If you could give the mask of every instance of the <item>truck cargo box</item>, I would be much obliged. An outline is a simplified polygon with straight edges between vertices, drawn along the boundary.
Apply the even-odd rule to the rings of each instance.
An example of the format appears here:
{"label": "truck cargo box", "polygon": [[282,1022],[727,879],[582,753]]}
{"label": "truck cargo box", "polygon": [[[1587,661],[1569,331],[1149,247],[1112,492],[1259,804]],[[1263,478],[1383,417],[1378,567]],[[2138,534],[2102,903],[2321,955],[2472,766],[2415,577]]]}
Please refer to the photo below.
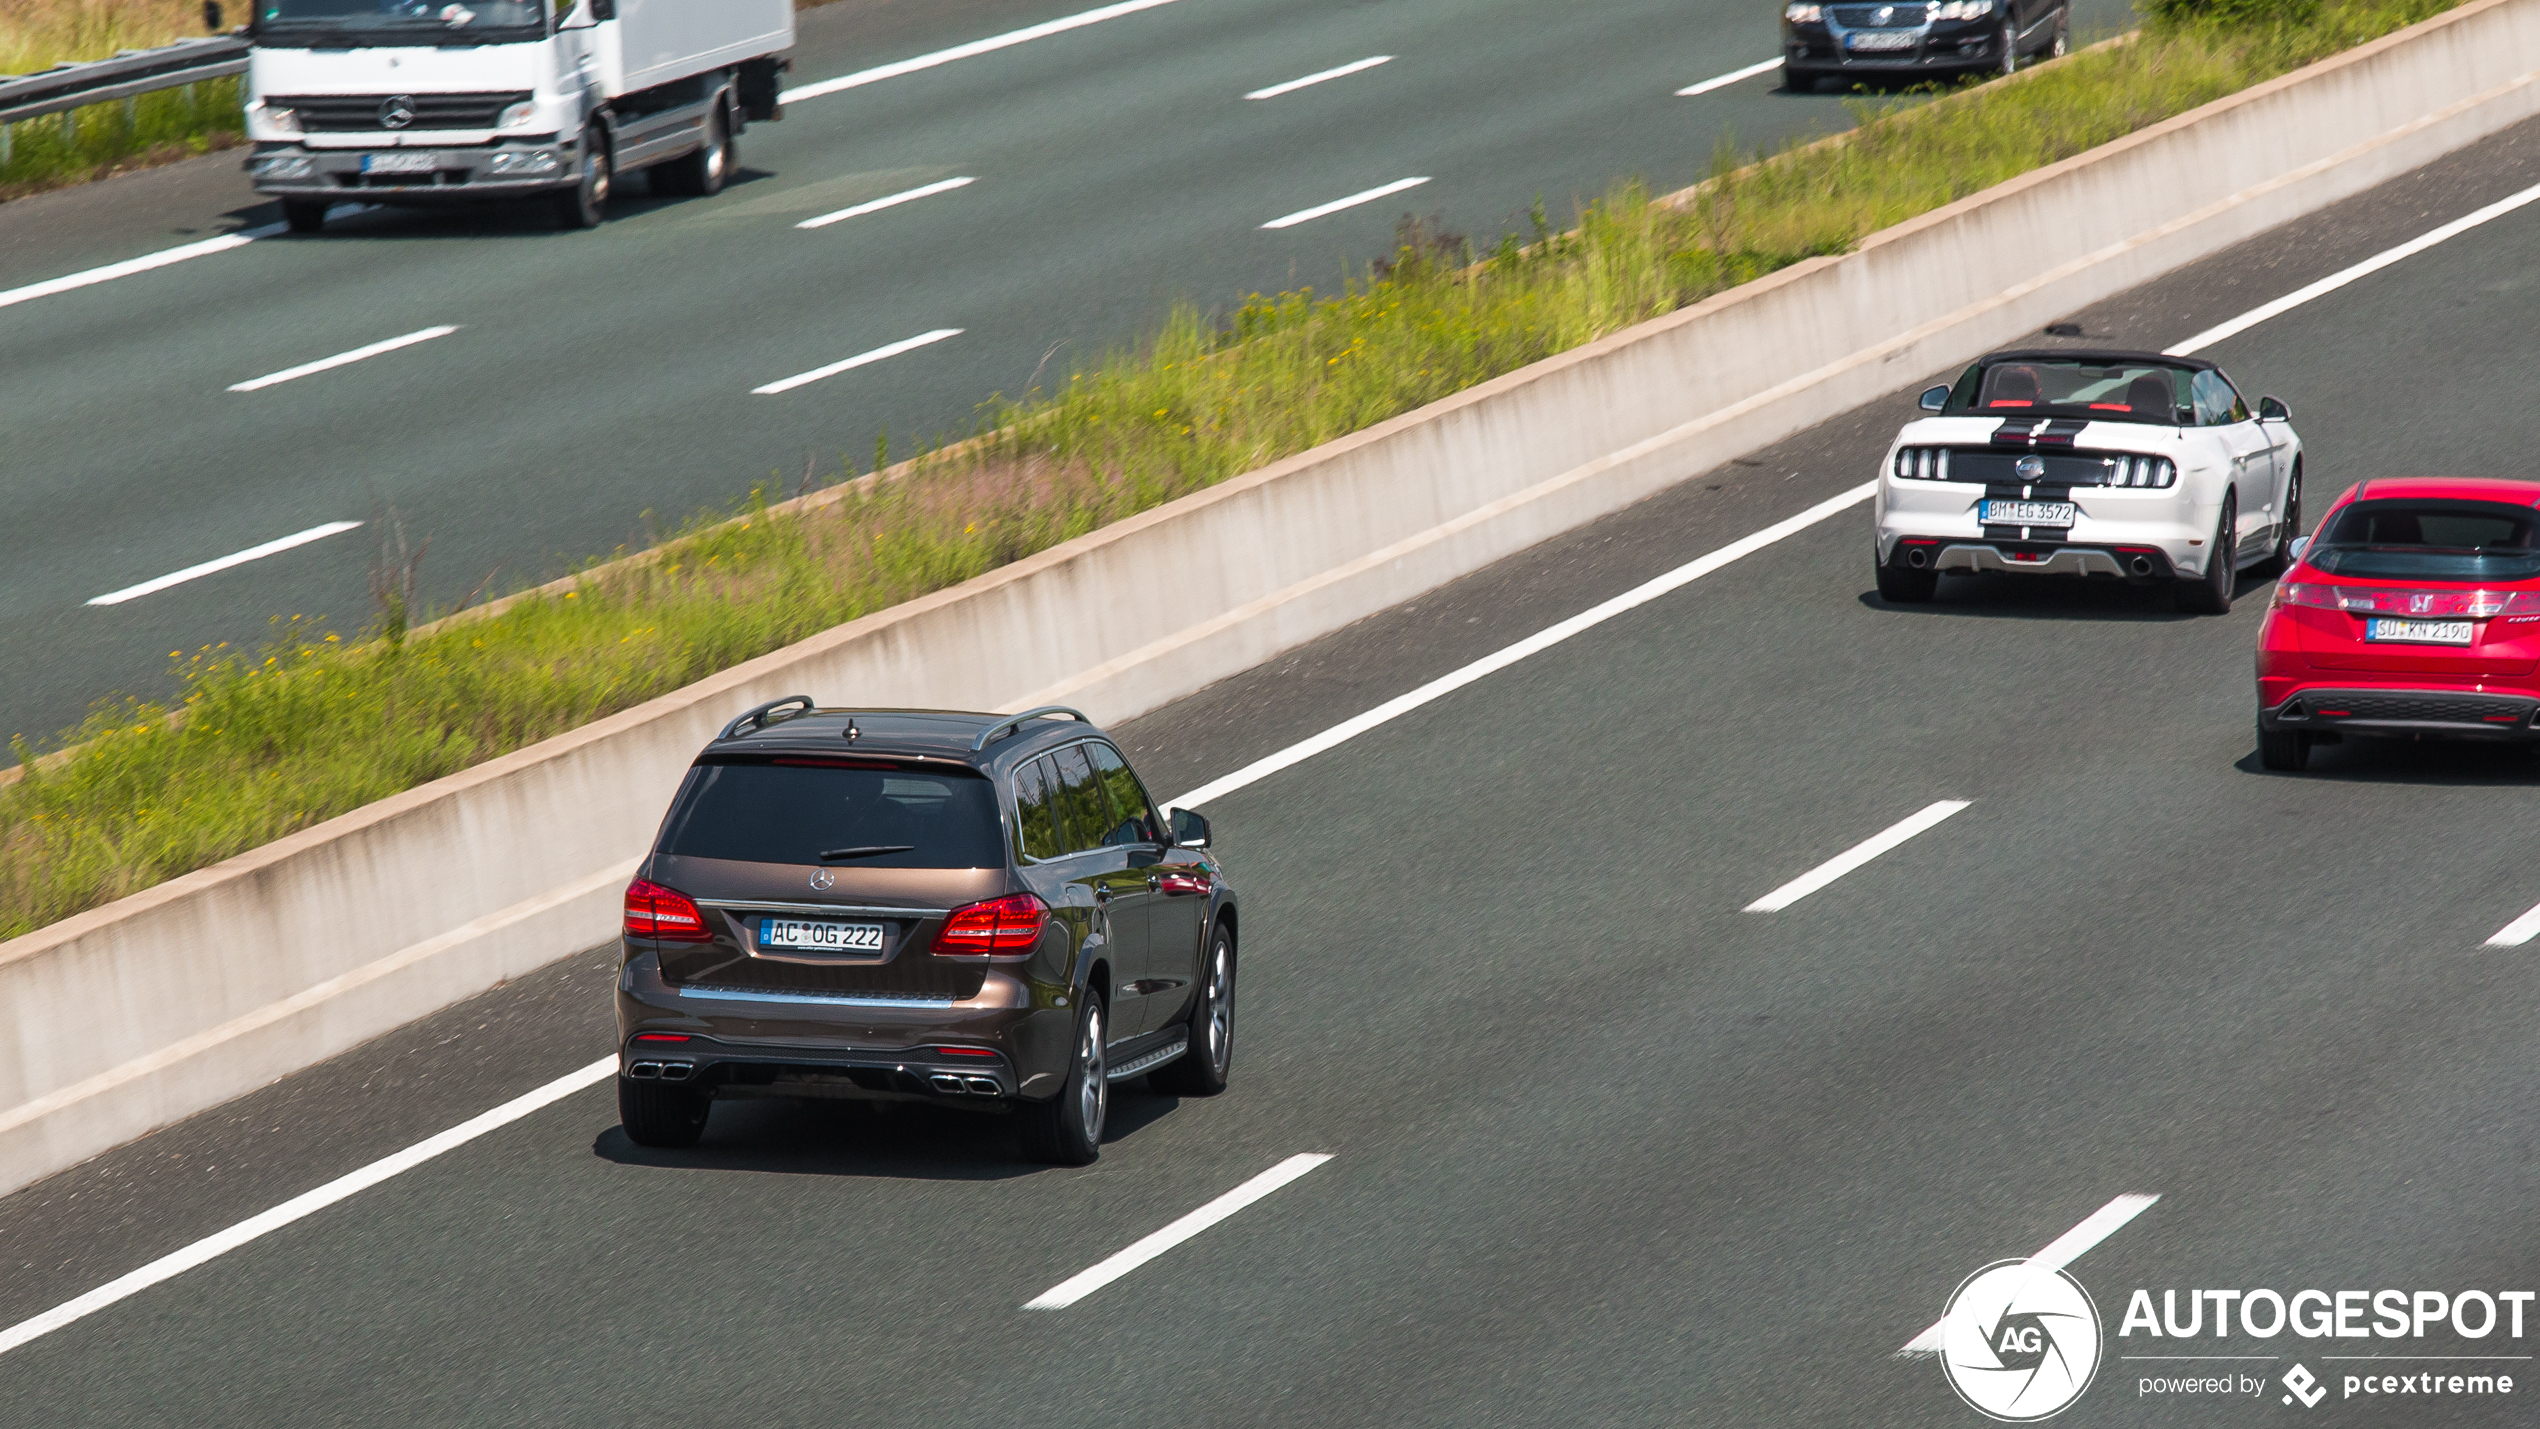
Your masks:
{"label": "truck cargo box", "polygon": [[[789,49],[794,41],[794,0],[614,0],[616,23],[600,26],[599,77],[603,93],[612,98]],[[586,6],[601,4],[603,0],[582,0]]]}

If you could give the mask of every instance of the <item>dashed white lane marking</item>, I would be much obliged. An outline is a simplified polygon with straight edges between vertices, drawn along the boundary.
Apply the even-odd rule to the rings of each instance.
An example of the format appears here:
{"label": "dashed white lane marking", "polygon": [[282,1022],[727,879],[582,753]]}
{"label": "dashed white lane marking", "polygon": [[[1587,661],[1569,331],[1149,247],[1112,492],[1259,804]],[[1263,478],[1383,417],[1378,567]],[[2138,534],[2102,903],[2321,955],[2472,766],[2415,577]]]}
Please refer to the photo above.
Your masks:
{"label": "dashed white lane marking", "polygon": [[169,1254],[74,1299],[0,1331],[1,1355],[325,1208],[614,1075],[618,1059],[612,1054],[440,1133]]}
{"label": "dashed white lane marking", "polygon": [[1289,214],[1260,225],[1264,229],[1283,229],[1416,187],[1431,181],[1428,176],[1407,178],[1357,193],[1335,201]]}
{"label": "dashed white lane marking", "polygon": [[2540,199],[2540,184],[2506,197],[2240,315],[2165,350],[2170,355],[2190,355],[2335,290]]}
{"label": "dashed white lane marking", "polygon": [[1378,55],[1365,58],[1340,66],[1246,93],[1243,97],[1248,100],[1264,100],[1277,97],[1303,88],[1364,71],[1389,62],[1396,57],[1390,55]]}
{"label": "dashed white lane marking", "polygon": [[[286,224],[273,224],[184,245],[144,256],[0,292],[0,308],[146,272],[241,247],[288,232]],[[369,211],[370,205],[341,205],[329,211],[330,220]]]}
{"label": "dashed white lane marking", "polygon": [[1149,1261],[1333,1159],[1329,1154],[1308,1153],[1291,1157],[1052,1288],[1025,1304],[1026,1309],[1062,1309],[1074,1304]]}
{"label": "dashed white lane marking", "polygon": [[942,50],[786,90],[778,97],[783,104],[832,94],[998,50],[1169,4],[1175,0],[1129,0],[1119,3]]}
{"label": "dashed white lane marking", "polygon": [[965,176],[952,178],[880,198],[806,220],[794,225],[799,229],[812,230],[923,198],[965,187],[975,182],[975,177]]}
{"label": "dashed white lane marking", "polygon": [[1779,69],[1784,61],[1776,58],[1702,81],[1675,91],[1678,97],[1696,96],[1729,86]]}
{"label": "dashed white lane marking", "polygon": [[881,361],[961,334],[964,329],[938,329],[866,352],[826,366],[753,389],[753,395],[777,395],[859,367]]}
{"label": "dashed white lane marking", "polygon": [[234,393],[253,392],[366,360],[384,354],[453,334],[460,330],[458,326],[444,324],[372,344],[333,356],[232,385],[227,390]]}
{"label": "dashed white lane marking", "polygon": [[2499,930],[2485,941],[2484,947],[2512,947],[2525,945],[2540,935],[2540,906],[2535,906]]}
{"label": "dashed white lane marking", "polygon": [[[2086,1219],[2026,1259],[2029,1266],[2038,1273],[2049,1274],[2061,1269],[2141,1214],[2160,1198],[2158,1194],[2129,1193],[2117,1196]],[[1942,1350],[1945,1321],[1936,1322],[1895,1351],[1898,1358],[1934,1355]]]}
{"label": "dashed white lane marking", "polygon": [[357,521],[335,521],[276,539],[245,550],[90,599],[86,604],[93,607],[116,605],[357,528],[364,523]]}
{"label": "dashed white lane marking", "polygon": [[1969,807],[1969,801],[1941,799],[1770,892],[1745,907],[1746,912],[1769,912],[1781,910]]}
{"label": "dashed white lane marking", "polygon": [[1861,504],[1875,493],[1876,481],[1849,490],[1703,556],[1313,736],[1278,751],[1170,801],[1168,808],[1195,808],[1329,750],[1439,698],[1519,662]]}

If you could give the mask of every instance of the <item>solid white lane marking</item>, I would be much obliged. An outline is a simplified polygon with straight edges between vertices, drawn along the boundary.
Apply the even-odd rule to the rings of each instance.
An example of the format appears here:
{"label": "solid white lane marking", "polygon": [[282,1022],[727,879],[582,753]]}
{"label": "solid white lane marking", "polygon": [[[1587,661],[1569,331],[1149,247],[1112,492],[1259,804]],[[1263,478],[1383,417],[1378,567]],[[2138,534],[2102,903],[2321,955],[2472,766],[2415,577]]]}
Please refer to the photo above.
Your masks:
{"label": "solid white lane marking", "polygon": [[2540,934],[2540,906],[2535,906],[2505,926],[2486,940],[2484,946],[2495,947],[2509,947],[2525,945]]}
{"label": "solid white lane marking", "polygon": [[836,363],[753,389],[753,395],[776,395],[866,365],[961,334],[964,329],[938,329],[848,358]]}
{"label": "solid white lane marking", "polygon": [[2488,205],[2258,307],[2165,350],[2170,355],[2190,355],[2335,290],[2540,199],[2539,184]]}
{"label": "solid white lane marking", "polygon": [[1310,1153],[1293,1156],[1027,1302],[1025,1309],[1061,1309],[1072,1305],[1133,1270],[1331,1160],[1331,1155]]}
{"label": "solid white lane marking", "polygon": [[453,324],[428,328],[230,386],[227,390],[234,393],[253,392],[308,376],[356,363],[387,353],[453,334],[461,329]]}
{"label": "solid white lane marking", "polygon": [[1967,800],[1940,800],[1761,897],[1745,907],[1746,912],[1775,912],[1822,888],[1970,806]]}
{"label": "solid white lane marking", "polygon": [[[14,289],[0,291],[0,308],[162,268],[196,258],[231,250],[287,233],[287,224],[277,223],[197,242]],[[368,211],[371,205],[340,205],[329,211],[329,219],[356,215]]]}
{"label": "solid white lane marking", "polygon": [[93,607],[116,605],[359,527],[361,521],[336,521],[273,540],[245,550],[90,599],[86,604]]}
{"label": "solid white lane marking", "polygon": [[1431,181],[1428,176],[1407,178],[1315,207],[1289,214],[1261,225],[1262,229],[1283,229],[1422,185]]}
{"label": "solid white lane marking", "polygon": [[1243,97],[1248,100],[1266,100],[1310,86],[1350,75],[1388,63],[1396,57],[1390,55],[1377,55],[1271,86],[1246,93]]}
{"label": "solid white lane marking", "polygon": [[824,96],[1002,49],[1168,4],[1175,0],[1130,0],[946,49],[784,91],[778,98],[782,104]]}
{"label": "solid white lane marking", "polygon": [[1443,696],[1526,659],[1862,503],[1874,495],[1875,480],[1849,490],[1688,563],[1313,736],[1278,751],[1170,801],[1167,808],[1195,808],[1320,754]]}
{"label": "solid white lane marking", "polygon": [[976,181],[974,177],[964,176],[941,181],[898,193],[806,220],[794,225],[799,229],[811,230],[886,209],[915,200],[964,187]]}
{"label": "solid white lane marking", "polygon": [[0,1331],[1,1355],[325,1208],[614,1075],[618,1059],[612,1054],[410,1147],[390,1155],[154,1261],[74,1299]]}
{"label": "solid white lane marking", "polygon": [[1679,89],[1674,93],[1680,97],[1698,96],[1779,69],[1784,61],[1777,57]]}
{"label": "solid white lane marking", "polygon": [[[2086,1219],[2026,1259],[2030,1268],[2039,1274],[2049,1274],[2061,1269],[2141,1214],[2160,1198],[2159,1194],[2130,1193],[2117,1196]],[[1935,1322],[1896,1351],[1897,1358],[1939,1354],[1943,1346],[1944,1321]]]}

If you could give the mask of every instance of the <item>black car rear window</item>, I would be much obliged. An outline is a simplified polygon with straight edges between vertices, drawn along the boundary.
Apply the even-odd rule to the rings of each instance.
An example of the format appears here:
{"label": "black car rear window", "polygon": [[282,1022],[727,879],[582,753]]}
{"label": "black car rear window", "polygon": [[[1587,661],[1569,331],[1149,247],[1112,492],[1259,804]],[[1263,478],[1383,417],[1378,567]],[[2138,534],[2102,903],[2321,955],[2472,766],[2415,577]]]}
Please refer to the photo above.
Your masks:
{"label": "black car rear window", "polygon": [[860,768],[740,763],[697,766],[665,821],[660,853],[764,863],[886,868],[978,868],[1004,865],[1003,840],[994,787],[985,777],[932,769]]}
{"label": "black car rear window", "polygon": [[2529,507],[2490,502],[2393,498],[2350,503],[2315,539],[2305,558],[2323,572],[2354,577],[2475,581],[2528,579],[2540,575],[2540,549],[2535,549],[2535,536],[2540,534],[2540,512]]}

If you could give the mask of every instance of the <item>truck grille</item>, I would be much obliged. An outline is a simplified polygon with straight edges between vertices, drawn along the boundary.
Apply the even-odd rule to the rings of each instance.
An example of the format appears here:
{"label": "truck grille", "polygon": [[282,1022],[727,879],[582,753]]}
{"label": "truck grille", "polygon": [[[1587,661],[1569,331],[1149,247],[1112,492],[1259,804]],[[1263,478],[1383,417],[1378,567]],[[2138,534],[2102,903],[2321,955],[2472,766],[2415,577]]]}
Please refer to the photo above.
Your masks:
{"label": "truck grille", "polygon": [[[265,102],[272,108],[288,108],[296,112],[305,131],[312,132],[404,132],[426,130],[489,130],[505,107],[531,99],[530,92],[391,95],[275,96]],[[383,119],[392,99],[406,101],[413,111],[412,121],[393,127]]]}

